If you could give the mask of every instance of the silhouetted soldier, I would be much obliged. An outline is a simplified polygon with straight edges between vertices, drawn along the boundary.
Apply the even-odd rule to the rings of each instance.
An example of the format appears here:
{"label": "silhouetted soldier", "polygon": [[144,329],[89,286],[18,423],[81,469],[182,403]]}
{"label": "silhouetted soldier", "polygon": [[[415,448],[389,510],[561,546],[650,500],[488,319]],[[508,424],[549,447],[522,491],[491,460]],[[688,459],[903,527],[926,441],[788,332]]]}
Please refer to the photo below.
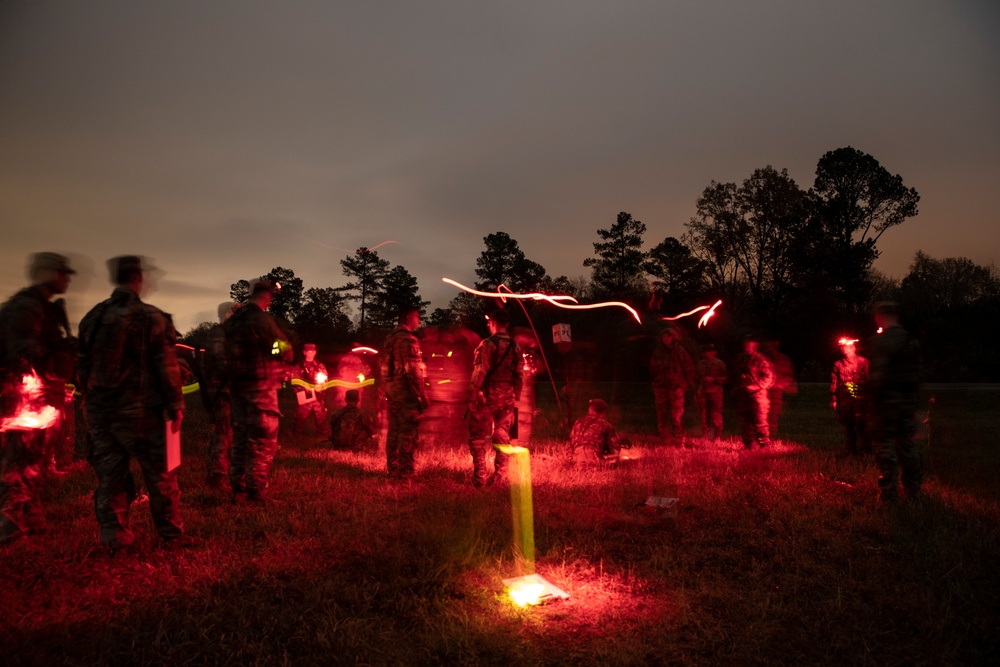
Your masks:
{"label": "silhouetted soldier", "polygon": [[130,545],[134,538],[128,524],[129,507],[136,497],[136,488],[129,467],[130,458],[138,462],[144,479],[154,525],[161,538],[168,542],[178,540],[183,534],[177,473],[167,469],[167,428],[179,435],[185,406],[180,372],[175,350],[176,334],[170,315],[139,300],[145,280],[143,262],[138,256],[121,256],[108,261],[112,281],[117,285],[110,298],[96,305],[81,321],[78,373],[90,439],[87,459],[97,475],[99,485],[93,496],[101,543],[112,550]]}
{"label": "silhouetted soldier", "polygon": [[570,435],[570,450],[572,463],[576,466],[584,468],[597,467],[614,464],[619,461],[621,446],[618,436],[613,426],[605,417],[607,407],[606,402],[601,399],[591,399],[588,404],[588,414],[574,422]]}
{"label": "silhouetted soldier", "polygon": [[679,331],[672,325],[668,325],[663,329],[650,361],[650,370],[659,432],[668,444],[683,445],[684,435],[682,424],[687,389],[695,379],[695,371],[694,364],[689,354],[680,342]]}
{"label": "silhouetted soldier", "polygon": [[777,436],[779,423],[783,408],[784,394],[797,394],[797,384],[795,376],[795,370],[790,358],[779,350],[780,341],[774,340],[767,340],[761,345],[760,352],[770,361],[775,377],[774,382],[768,391],[768,399],[769,403],[768,414],[769,434],[772,438]]}
{"label": "silhouetted soldier", "polygon": [[387,471],[393,477],[410,478],[414,473],[414,459],[418,441],[420,415],[428,406],[425,390],[426,371],[419,341],[414,332],[419,328],[421,318],[419,309],[410,307],[402,310],[396,328],[386,339],[382,346],[381,369],[385,394],[388,401],[388,430],[386,446]]}
{"label": "silhouetted soldier", "polygon": [[203,403],[210,417],[212,424],[207,459],[207,475],[206,484],[212,488],[222,490],[228,485],[233,439],[231,399],[231,392],[226,370],[225,355],[225,336],[223,325],[233,314],[238,307],[236,303],[228,301],[218,305],[219,323],[213,326],[208,334],[204,351],[199,354],[198,365],[200,372],[200,391]]}
{"label": "silhouetted soldier", "polygon": [[373,449],[377,446],[377,442],[374,438],[378,431],[376,422],[373,416],[363,411],[358,407],[360,397],[358,389],[350,389],[345,392],[345,406],[335,411],[331,414],[329,426],[332,446],[335,449],[352,451],[356,452]]}
{"label": "silhouetted soldier", "polygon": [[698,361],[698,376],[699,380],[698,401],[701,413],[702,429],[702,437],[716,443],[722,434],[723,421],[724,386],[728,381],[728,370],[725,362],[718,358],[715,345],[709,344],[704,347],[704,358]]}
{"label": "silhouetted soldier", "polygon": [[917,423],[916,414],[920,366],[918,341],[898,324],[898,305],[892,302],[883,302],[876,305],[874,319],[880,332],[870,339],[867,349],[870,354],[869,396],[870,406],[869,426],[874,450],[880,473],[878,482],[881,500],[888,502],[897,501],[901,468],[903,487],[909,497],[917,500],[922,494],[921,486],[923,478],[922,459],[914,437]]}
{"label": "silhouetted soldier", "polygon": [[831,378],[831,405],[835,411],[838,421],[843,427],[846,449],[852,455],[870,447],[867,441],[865,422],[867,414],[866,395],[869,372],[869,361],[856,353],[855,340],[844,338],[839,341],[842,358],[834,363]]}
{"label": "silhouetted soldier", "polygon": [[52,297],[66,292],[73,270],[63,255],[43,251],[32,256],[28,271],[32,284],[11,297],[0,310],[0,378],[3,384],[3,402],[6,408],[0,417],[10,417],[7,412],[17,409],[22,397],[22,377],[36,374],[41,385],[37,407],[48,406],[57,411],[54,421],[45,428],[23,428],[4,432],[0,468],[0,545],[25,535],[45,533],[46,525],[38,492],[44,469],[49,462],[46,439],[59,433],[66,406],[65,385],[72,378],[76,342],[70,333],[62,300],[51,302]]}
{"label": "silhouetted soldier", "polygon": [[267,501],[268,478],[277,451],[280,416],[278,393],[286,368],[292,357],[292,347],[283,331],[267,311],[280,287],[278,283],[262,278],[251,282],[251,298],[224,323],[226,360],[232,395],[233,427],[233,442],[230,481],[236,503],[247,501],[262,503]]}
{"label": "silhouetted soldier", "polygon": [[[497,309],[488,315],[488,325],[491,336],[483,340],[475,349],[469,395],[470,428],[469,446],[473,461],[475,486],[491,485],[504,480],[507,473],[508,455],[501,452],[495,446],[510,444],[510,430],[514,423],[516,405],[522,390],[522,354],[519,346],[507,333],[510,317],[505,311]],[[487,461],[489,449],[495,450],[494,473],[489,474]]]}
{"label": "silhouetted soldier", "polygon": [[737,358],[734,365],[736,408],[740,426],[741,438],[745,448],[750,449],[755,443],[762,448],[770,445],[770,438],[768,418],[769,412],[769,404],[768,391],[774,382],[774,373],[770,363],[758,350],[758,341],[750,335],[743,340],[743,352]]}

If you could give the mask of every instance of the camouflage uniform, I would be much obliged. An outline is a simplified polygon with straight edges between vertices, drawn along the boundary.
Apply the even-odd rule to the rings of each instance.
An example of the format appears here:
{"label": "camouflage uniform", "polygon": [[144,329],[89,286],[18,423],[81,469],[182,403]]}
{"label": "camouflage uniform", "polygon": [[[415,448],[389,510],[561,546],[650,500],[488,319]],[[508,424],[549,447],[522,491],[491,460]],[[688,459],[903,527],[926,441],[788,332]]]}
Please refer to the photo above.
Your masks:
{"label": "camouflage uniform", "polygon": [[381,370],[385,393],[388,400],[388,431],[386,443],[387,468],[390,474],[410,477],[414,471],[414,457],[417,447],[420,415],[428,406],[425,391],[426,369],[419,341],[415,334],[400,324],[386,339],[382,347]]}
{"label": "camouflage uniform", "polygon": [[742,441],[745,447],[749,449],[755,443],[764,448],[770,444],[770,436],[768,419],[769,411],[768,391],[774,382],[774,373],[770,362],[759,352],[748,353],[744,352],[736,359],[734,372],[737,382],[735,390],[737,411]]}
{"label": "camouflage uniform", "polygon": [[373,437],[377,432],[376,423],[372,416],[364,412],[356,405],[349,405],[339,409],[332,414],[330,420],[331,439],[333,448],[354,451],[361,451],[374,448],[378,443]]}
{"label": "camouflage uniform", "polygon": [[216,324],[210,329],[204,351],[199,355],[200,381],[200,391],[203,403],[212,420],[212,427],[207,457],[207,471],[209,480],[224,479],[229,476],[233,437],[232,423],[231,392],[226,374],[225,357],[225,335],[222,325]]}
{"label": "camouflage uniform", "polygon": [[571,430],[570,439],[571,458],[574,465],[581,467],[592,467],[604,464],[618,462],[621,448],[617,434],[614,428],[603,416],[589,414],[577,420]]}
{"label": "camouflage uniform", "polygon": [[675,444],[681,444],[685,435],[682,425],[685,397],[688,388],[694,379],[695,373],[694,364],[689,353],[676,339],[670,346],[664,345],[661,341],[657,343],[650,361],[650,370],[659,432],[661,436]]}
{"label": "camouflage uniform", "polygon": [[230,471],[230,483],[237,498],[246,492],[252,499],[262,499],[267,490],[269,473],[278,449],[278,432],[281,413],[278,404],[278,391],[285,373],[285,365],[292,355],[291,346],[282,330],[271,316],[252,301],[242,306],[223,325],[225,336],[225,354],[232,395],[233,427],[233,444]]}
{"label": "camouflage uniform", "polygon": [[919,343],[904,329],[897,325],[888,327],[870,340],[867,348],[870,352],[870,371],[868,388],[870,415],[869,427],[876,458],[880,471],[878,483],[882,498],[891,501],[897,497],[900,467],[902,471],[902,484],[909,496],[920,496],[923,477],[921,456],[915,440],[917,397],[919,386]]}
{"label": "camouflage uniform", "polygon": [[702,437],[716,442],[722,434],[723,421],[724,386],[728,380],[728,370],[725,363],[716,356],[715,360],[706,358],[699,361],[698,366],[699,387],[698,392],[698,401],[701,413],[702,427]]}
{"label": "camouflage uniform", "polygon": [[183,529],[180,513],[180,496],[176,471],[166,472],[166,418],[182,414],[184,406],[180,373],[175,351],[176,335],[170,316],[143,302],[133,290],[119,285],[109,299],[94,307],[81,321],[78,375],[84,396],[84,406],[90,438],[87,459],[97,474],[98,486],[94,494],[95,514],[100,527],[100,542],[112,547],[126,545],[133,540],[128,521],[129,506],[137,495],[134,481],[128,463],[133,457],[139,464],[144,478],[154,525],[162,538],[169,540],[181,536]]}
{"label": "camouflage uniform", "polygon": [[[298,405],[294,417],[294,430],[296,434],[301,433],[305,422],[312,415],[317,433],[320,437],[328,437],[326,421],[327,411],[325,400],[325,390],[316,388],[315,393],[315,400]],[[329,379],[326,366],[320,362],[314,360],[303,362],[296,372],[294,376],[313,385],[319,384],[317,375],[321,374]],[[301,387],[295,386],[296,394],[305,390]]]}
{"label": "camouflage uniform", "polygon": [[[480,343],[474,351],[473,367],[470,385],[470,422],[469,445],[474,467],[474,484],[480,485],[501,480],[505,477],[509,456],[495,449],[495,445],[510,444],[510,430],[514,422],[516,405],[522,390],[522,353],[518,344],[504,331],[499,331]],[[490,476],[487,469],[487,454],[491,447],[495,450],[494,473]]]}
{"label": "camouflage uniform", "polygon": [[13,430],[3,433],[3,449],[0,461],[0,544],[12,540],[23,534],[41,533],[46,530],[43,510],[38,494],[44,467],[48,463],[46,441],[59,435],[65,408],[65,383],[72,375],[75,338],[70,337],[65,312],[58,303],[49,301],[41,287],[36,285],[23,289],[11,298],[0,311],[0,340],[3,344],[4,355],[0,362],[5,402],[15,402],[20,390],[15,386],[24,374],[36,373],[42,384],[41,401],[46,405],[55,407],[61,412],[57,421],[49,429]]}
{"label": "camouflage uniform", "polygon": [[836,416],[843,428],[847,449],[852,454],[857,454],[862,449],[868,448],[865,424],[867,411],[865,394],[869,376],[869,363],[866,358],[856,355],[852,359],[847,357],[837,360],[834,364],[831,379],[831,392],[835,405]]}

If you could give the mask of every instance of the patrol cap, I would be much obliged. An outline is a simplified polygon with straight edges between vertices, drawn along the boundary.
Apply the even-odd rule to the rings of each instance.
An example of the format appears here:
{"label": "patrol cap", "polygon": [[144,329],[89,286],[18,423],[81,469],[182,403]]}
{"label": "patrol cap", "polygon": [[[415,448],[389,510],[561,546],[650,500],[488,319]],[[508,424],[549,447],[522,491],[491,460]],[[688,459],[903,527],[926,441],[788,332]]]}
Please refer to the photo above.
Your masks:
{"label": "patrol cap", "polygon": [[878,315],[899,316],[899,304],[894,301],[881,301],[876,304],[873,312]]}
{"label": "patrol cap", "polygon": [[663,326],[660,332],[660,336],[666,335],[670,335],[675,338],[679,336],[679,332],[678,328],[674,325],[668,323]]}
{"label": "patrol cap", "polygon": [[597,412],[602,414],[606,412],[607,406],[606,402],[602,399],[598,398],[594,398],[589,400],[589,406],[594,408]]}
{"label": "patrol cap", "polygon": [[281,288],[280,283],[266,278],[262,277],[250,281],[250,292],[251,296],[264,292],[268,292],[272,294],[281,293]]}
{"label": "patrol cap", "polygon": [[357,389],[348,389],[345,394],[345,402],[350,403],[356,404],[359,400],[359,393]]}
{"label": "patrol cap", "polygon": [[74,274],[77,272],[71,268],[66,257],[60,254],[52,252],[40,252],[32,255],[29,267],[29,274],[32,279],[36,278],[41,271],[52,271],[69,274]]}
{"label": "patrol cap", "polygon": [[128,282],[133,275],[140,274],[149,269],[144,264],[142,257],[131,255],[124,255],[115,257],[107,261],[109,272],[110,280],[117,284],[122,284]]}
{"label": "patrol cap", "polygon": [[303,351],[311,351],[315,352],[317,349],[315,344],[311,343],[307,343],[303,345]]}
{"label": "patrol cap", "polygon": [[496,309],[487,315],[489,320],[501,325],[508,325],[510,320],[509,314],[504,309]]}

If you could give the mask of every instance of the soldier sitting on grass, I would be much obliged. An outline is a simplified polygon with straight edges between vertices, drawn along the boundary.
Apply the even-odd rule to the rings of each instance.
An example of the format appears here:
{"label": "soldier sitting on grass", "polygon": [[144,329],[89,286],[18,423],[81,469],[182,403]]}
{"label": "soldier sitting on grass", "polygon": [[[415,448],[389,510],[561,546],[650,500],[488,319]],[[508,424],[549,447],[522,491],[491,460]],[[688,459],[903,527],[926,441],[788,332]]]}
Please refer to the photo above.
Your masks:
{"label": "soldier sitting on grass", "polygon": [[358,407],[359,399],[359,393],[357,389],[349,389],[345,395],[346,405],[335,412],[331,415],[329,428],[331,433],[332,448],[338,450],[357,451],[374,450],[377,446],[377,441],[374,437],[377,432],[376,423],[372,415],[365,413]]}
{"label": "soldier sitting on grass", "polygon": [[571,461],[574,466],[583,468],[611,466],[619,461],[622,444],[613,426],[605,418],[607,404],[603,399],[595,398],[589,401],[588,414],[577,420],[571,430],[570,439]]}

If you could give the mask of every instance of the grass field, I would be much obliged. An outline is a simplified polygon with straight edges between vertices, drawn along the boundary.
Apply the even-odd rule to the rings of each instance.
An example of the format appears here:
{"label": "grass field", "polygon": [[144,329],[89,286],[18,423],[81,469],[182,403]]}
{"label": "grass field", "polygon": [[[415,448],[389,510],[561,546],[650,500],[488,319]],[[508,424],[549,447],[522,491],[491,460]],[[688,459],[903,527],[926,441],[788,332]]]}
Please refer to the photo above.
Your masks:
{"label": "grass field", "polygon": [[[274,494],[283,502],[265,508],[235,505],[202,487],[208,424],[197,400],[189,400],[181,480],[187,529],[205,543],[179,552],[159,549],[144,504],[131,510],[139,544],[137,552],[110,557],[99,547],[92,506],[95,475],[85,466],[50,486],[45,500],[53,535],[0,549],[0,643],[4,664],[198,665],[364,664],[381,665],[663,665],[976,665],[995,664],[1000,634],[1000,474],[996,410],[1000,389],[937,388],[931,417],[926,504],[886,508],[877,503],[873,460],[842,456],[839,432],[822,386],[807,385],[788,400],[779,440],[769,450],[745,452],[736,439],[684,449],[658,447],[652,433],[651,399],[642,388],[614,389],[628,401],[613,408],[622,431],[632,436],[636,460],[613,471],[579,472],[565,467],[561,441],[548,437],[532,445],[537,571],[572,597],[538,607],[516,607],[505,594],[500,579],[516,574],[508,489],[470,487],[470,456],[460,447],[421,450],[415,482],[390,482],[380,456],[327,452],[307,440],[284,436],[272,478]],[[681,500],[675,517],[650,514],[636,506],[652,495],[675,495]]]}

